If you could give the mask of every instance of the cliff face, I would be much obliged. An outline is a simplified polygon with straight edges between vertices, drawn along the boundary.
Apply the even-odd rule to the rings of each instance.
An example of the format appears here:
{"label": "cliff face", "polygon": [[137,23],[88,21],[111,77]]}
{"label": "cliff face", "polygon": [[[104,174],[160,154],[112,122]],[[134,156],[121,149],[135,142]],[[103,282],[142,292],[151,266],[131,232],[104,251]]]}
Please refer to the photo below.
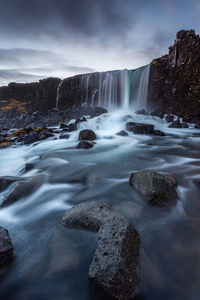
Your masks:
{"label": "cliff face", "polygon": [[200,117],[200,39],[199,35],[196,35],[194,30],[186,31],[183,30],[177,33],[174,45],[169,48],[169,54],[157,59],[153,60],[151,64],[149,88],[149,106],[151,109],[158,110],[168,113],[173,113],[185,117]]}
{"label": "cliff face", "polygon": [[56,107],[56,102],[57,88],[61,80],[57,78],[48,78],[35,83],[28,83],[24,84],[16,83],[10,83],[8,86],[0,87],[0,109],[4,109],[8,106],[13,104],[13,105],[20,109],[23,107],[24,112],[33,112],[38,110],[43,111]]}

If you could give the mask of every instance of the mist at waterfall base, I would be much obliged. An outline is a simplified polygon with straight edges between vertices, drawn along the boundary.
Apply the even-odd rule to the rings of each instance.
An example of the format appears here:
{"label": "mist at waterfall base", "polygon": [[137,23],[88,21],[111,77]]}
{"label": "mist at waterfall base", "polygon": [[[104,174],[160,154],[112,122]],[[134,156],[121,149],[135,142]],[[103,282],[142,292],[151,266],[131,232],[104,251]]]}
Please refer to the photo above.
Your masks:
{"label": "mist at waterfall base", "polygon": [[[78,131],[72,132],[69,140],[50,138],[46,141],[40,141],[34,145],[3,149],[0,150],[0,176],[10,175],[25,178],[38,178],[41,187],[7,208],[0,209],[0,224],[8,229],[14,245],[15,258],[13,263],[1,271],[0,299],[23,300],[27,299],[78,300],[108,299],[91,287],[87,278],[88,269],[97,244],[96,234],[85,231],[66,228],[60,224],[64,211],[79,203],[90,200],[101,201],[110,205],[125,217],[132,221],[140,235],[145,257],[145,265],[147,277],[143,298],[149,300],[161,299],[168,300],[199,300],[200,262],[200,195],[199,186],[200,156],[199,149],[200,137],[199,130],[190,125],[189,129],[170,129],[164,119],[146,115],[136,115],[132,109],[134,105],[132,96],[135,94],[142,103],[138,104],[137,108],[144,108],[146,99],[145,87],[147,79],[144,72],[130,74],[125,70],[119,75],[103,74],[108,78],[99,82],[101,94],[95,93],[92,100],[102,106],[108,100],[106,107],[113,108],[109,112],[81,123],[78,130],[88,128],[94,130],[97,136],[95,147],[88,150],[79,150],[75,148],[78,142]],[[177,191],[180,198],[177,204],[170,211],[148,206],[139,194],[129,186],[129,173],[141,169],[150,169],[171,174],[176,177],[178,184]],[[127,121],[155,124],[156,129],[162,130],[168,135],[164,137],[149,135],[135,135],[131,133],[124,138],[115,134],[124,128]],[[26,162],[34,162],[34,168],[28,172],[23,173]],[[0,193],[1,199],[12,188]],[[120,90],[114,83],[121,79]],[[136,76],[133,81],[131,76]]]}

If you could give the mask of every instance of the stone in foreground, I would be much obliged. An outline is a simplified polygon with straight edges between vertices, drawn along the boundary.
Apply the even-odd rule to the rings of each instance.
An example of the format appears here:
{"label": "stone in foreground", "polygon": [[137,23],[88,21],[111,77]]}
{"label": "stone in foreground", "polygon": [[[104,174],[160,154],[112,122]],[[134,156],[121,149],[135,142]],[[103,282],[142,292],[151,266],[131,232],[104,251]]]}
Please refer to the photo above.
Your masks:
{"label": "stone in foreground", "polygon": [[79,228],[87,229],[93,231],[98,231],[101,225],[102,225],[114,214],[109,206],[96,201],[88,201],[90,202],[86,202],[79,204],[72,208],[66,211],[64,215],[62,220],[62,224],[68,227]]}
{"label": "stone in foreground", "polygon": [[79,134],[79,140],[89,140],[91,141],[96,139],[96,135],[94,131],[87,129],[83,130],[81,130]]}
{"label": "stone in foreground", "polygon": [[13,259],[13,247],[12,242],[9,236],[9,234],[7,230],[0,226],[0,268],[1,268],[5,266],[10,263]]}
{"label": "stone in foreground", "polygon": [[173,177],[166,175],[161,174],[154,171],[148,170],[143,170],[131,174],[130,177],[129,182],[132,187],[135,188],[138,192],[142,194],[146,201],[152,205],[160,206],[165,207],[169,207],[176,204],[177,198],[178,200],[178,195],[175,188],[176,184],[176,180]]}
{"label": "stone in foreground", "polygon": [[132,299],[136,296],[138,283],[138,266],[140,246],[140,240],[139,235],[131,223],[118,216],[115,216],[101,226],[98,235],[98,245],[89,269],[88,277],[92,284],[104,291],[104,293],[110,296],[114,299],[125,300]]}

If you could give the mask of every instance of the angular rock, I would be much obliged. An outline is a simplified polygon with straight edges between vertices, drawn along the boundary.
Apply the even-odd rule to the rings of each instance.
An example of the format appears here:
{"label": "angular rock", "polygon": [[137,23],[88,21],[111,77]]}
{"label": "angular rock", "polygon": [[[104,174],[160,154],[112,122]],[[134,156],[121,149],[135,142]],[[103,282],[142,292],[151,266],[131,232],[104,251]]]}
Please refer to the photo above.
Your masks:
{"label": "angular rock", "polygon": [[143,115],[147,114],[146,113],[145,109],[143,109],[135,111],[135,114]]}
{"label": "angular rock", "polygon": [[173,121],[173,122],[169,124],[168,128],[182,128],[182,125],[178,119],[177,121]]}
{"label": "angular rock", "polygon": [[83,130],[81,130],[79,134],[79,140],[89,140],[91,141],[96,139],[96,135],[94,131],[87,129]]}
{"label": "angular rock", "polygon": [[143,170],[131,174],[130,177],[129,181],[130,185],[138,191],[143,196],[146,201],[152,205],[160,206],[165,207],[169,207],[176,204],[176,203],[178,199],[178,195],[175,188],[176,184],[176,180],[172,177],[168,175],[164,175],[150,170]]}
{"label": "angular rock", "polygon": [[60,133],[59,139],[69,139],[70,135],[71,134],[66,134],[62,133],[61,135]]}
{"label": "angular rock", "polygon": [[170,115],[165,116],[165,119],[167,123],[170,123],[174,121],[174,116],[169,114]]}
{"label": "angular rock", "polygon": [[114,216],[100,227],[98,234],[98,244],[91,264],[89,270],[88,278],[92,283],[114,299],[125,300],[133,299],[137,295],[138,279],[138,267],[140,247],[140,240],[139,235],[132,224],[119,216]]}
{"label": "angular rock", "polygon": [[76,147],[78,149],[88,149],[93,148],[94,144],[93,142],[87,141],[83,141],[83,140],[79,142]]}
{"label": "angular rock", "polygon": [[125,131],[123,130],[117,133],[116,134],[116,135],[121,136],[128,136],[128,133]]}
{"label": "angular rock", "polygon": [[7,176],[3,177],[0,177],[0,192],[1,192],[9,187],[10,185],[18,180],[17,177]]}
{"label": "angular rock", "polygon": [[0,268],[1,268],[9,264],[13,259],[13,247],[12,242],[9,236],[9,234],[7,230],[0,226]]}
{"label": "angular rock", "polygon": [[159,130],[155,130],[154,133],[154,135],[159,136],[165,136],[167,135],[163,132]]}
{"label": "angular rock", "polygon": [[130,122],[127,122],[125,127],[127,131],[131,131],[135,134],[154,134],[154,125],[150,124],[146,124]]}
{"label": "angular rock", "polygon": [[113,217],[113,212],[109,206],[96,201],[89,201],[77,205],[70,209],[66,211],[64,215],[62,220],[62,224],[68,227],[79,228],[87,229],[93,231],[98,231],[101,225],[102,226],[112,215]]}

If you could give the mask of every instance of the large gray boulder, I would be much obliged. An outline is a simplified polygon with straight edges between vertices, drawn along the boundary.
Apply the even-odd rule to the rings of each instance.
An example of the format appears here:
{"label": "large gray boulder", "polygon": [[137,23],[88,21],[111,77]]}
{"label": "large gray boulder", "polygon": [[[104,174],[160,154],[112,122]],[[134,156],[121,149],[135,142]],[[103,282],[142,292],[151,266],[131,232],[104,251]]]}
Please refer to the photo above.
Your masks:
{"label": "large gray boulder", "polygon": [[62,224],[69,227],[86,229],[94,231],[98,231],[99,229],[114,213],[110,207],[109,206],[99,202],[93,201],[89,201],[77,205],[70,209],[66,211],[64,215],[62,220]]}
{"label": "large gray boulder", "polygon": [[172,205],[176,204],[177,198],[178,200],[178,195],[175,188],[176,184],[176,180],[171,176],[162,174],[151,170],[142,170],[131,174],[130,177],[129,181],[130,185],[143,195],[144,199],[149,203],[153,205],[170,207]]}
{"label": "large gray boulder", "polygon": [[88,275],[89,279],[92,283],[114,299],[125,300],[132,299],[136,296],[138,284],[138,268],[140,245],[140,240],[139,235],[132,224],[119,216],[115,216],[100,227],[98,234],[98,245],[89,269],[89,273]]}
{"label": "large gray boulder", "polygon": [[9,236],[9,234],[7,230],[0,226],[0,268],[1,268],[10,263],[13,259],[13,247],[12,242]]}

